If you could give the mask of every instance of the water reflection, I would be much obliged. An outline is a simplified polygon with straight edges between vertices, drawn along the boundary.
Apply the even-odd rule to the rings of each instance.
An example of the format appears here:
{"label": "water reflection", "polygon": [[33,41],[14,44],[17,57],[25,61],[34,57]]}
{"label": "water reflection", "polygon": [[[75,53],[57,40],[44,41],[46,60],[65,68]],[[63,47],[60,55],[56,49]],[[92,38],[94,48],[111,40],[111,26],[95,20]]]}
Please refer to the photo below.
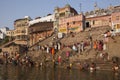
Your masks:
{"label": "water reflection", "polygon": [[33,68],[27,67],[11,66],[0,66],[0,80],[120,80],[120,75],[119,73],[115,73],[111,71],[100,71],[92,72],[92,73],[88,71],[81,71],[73,69],[73,70],[60,69],[44,68]]}

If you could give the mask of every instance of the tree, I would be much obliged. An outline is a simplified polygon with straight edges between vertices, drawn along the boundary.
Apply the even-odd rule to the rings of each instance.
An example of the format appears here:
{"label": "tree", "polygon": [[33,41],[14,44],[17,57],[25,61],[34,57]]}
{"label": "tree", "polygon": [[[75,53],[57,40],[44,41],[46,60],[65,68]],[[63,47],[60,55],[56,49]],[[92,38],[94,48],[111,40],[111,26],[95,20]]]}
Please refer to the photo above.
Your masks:
{"label": "tree", "polygon": [[1,39],[0,45],[4,45],[5,43],[9,42],[9,37],[7,35],[2,41]]}

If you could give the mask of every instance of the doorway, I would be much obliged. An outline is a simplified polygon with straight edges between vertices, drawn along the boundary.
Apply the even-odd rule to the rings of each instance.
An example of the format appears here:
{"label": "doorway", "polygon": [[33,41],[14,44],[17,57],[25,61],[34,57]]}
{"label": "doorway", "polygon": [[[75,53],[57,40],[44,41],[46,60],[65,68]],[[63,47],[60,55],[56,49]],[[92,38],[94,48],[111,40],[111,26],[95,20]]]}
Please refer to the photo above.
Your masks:
{"label": "doorway", "polygon": [[86,22],[86,28],[90,28],[90,26],[89,22]]}

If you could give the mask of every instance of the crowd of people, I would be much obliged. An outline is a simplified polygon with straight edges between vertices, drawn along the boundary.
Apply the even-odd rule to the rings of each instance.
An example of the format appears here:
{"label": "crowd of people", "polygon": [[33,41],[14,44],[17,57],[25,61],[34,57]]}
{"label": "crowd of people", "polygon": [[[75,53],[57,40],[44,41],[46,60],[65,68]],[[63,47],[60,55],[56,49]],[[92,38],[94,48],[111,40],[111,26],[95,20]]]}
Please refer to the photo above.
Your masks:
{"label": "crowd of people", "polygon": [[[103,40],[97,39],[93,39],[92,35],[88,35],[90,36],[86,39],[79,42],[68,45],[67,45],[63,43],[61,43],[58,39],[58,42],[50,42],[49,44],[41,45],[37,45],[31,49],[33,50],[31,51],[37,51],[39,52],[40,50],[46,52],[46,54],[51,54],[51,58],[53,59],[50,59],[54,62],[56,62],[60,65],[61,65],[63,61],[63,56],[61,54],[57,54],[60,52],[58,51],[63,51],[64,48],[69,48],[68,52],[67,50],[65,51],[66,57],[65,55],[66,60],[70,61],[69,60],[69,57],[72,56],[73,56],[73,52],[77,54],[84,55],[86,50],[90,49],[89,50],[95,49],[94,50],[101,53],[97,54],[99,55],[99,58],[105,61],[109,60],[109,53],[106,52],[107,46],[108,41],[109,43],[109,37],[113,37],[111,38],[114,39],[115,33],[112,33],[111,35],[110,31],[108,31],[104,33],[104,38]],[[5,58],[5,62],[6,64],[10,63],[14,65],[21,65],[19,66],[24,65],[29,66],[38,65],[42,66],[42,62],[37,63],[37,62],[32,61],[32,58],[28,55],[27,54],[23,57],[20,57],[22,56],[18,53],[17,53],[13,56],[9,56],[9,54],[8,53],[4,53],[3,56],[4,60]],[[90,65],[86,64],[83,65],[85,66],[80,66],[81,69],[85,68],[83,69],[85,69],[89,67],[90,70],[96,70],[96,65],[93,61]],[[117,70],[119,68],[117,64],[115,64],[113,68],[113,70]],[[71,65],[73,64],[69,63],[70,65],[66,67],[72,68],[71,67],[73,66]]]}

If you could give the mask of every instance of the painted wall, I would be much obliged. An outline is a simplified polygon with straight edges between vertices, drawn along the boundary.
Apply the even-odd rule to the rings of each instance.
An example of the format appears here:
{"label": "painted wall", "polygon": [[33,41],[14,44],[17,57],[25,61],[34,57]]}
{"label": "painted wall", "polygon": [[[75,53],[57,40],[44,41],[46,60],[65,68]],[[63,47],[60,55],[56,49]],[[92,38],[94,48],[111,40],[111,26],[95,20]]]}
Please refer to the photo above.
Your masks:
{"label": "painted wall", "polygon": [[78,15],[66,18],[62,19],[60,19],[59,24],[59,32],[62,33],[66,33],[75,32],[79,32],[83,30],[83,25],[84,27],[83,23],[84,19],[83,21],[83,15],[81,14],[79,15]]}
{"label": "painted wall", "polygon": [[112,13],[112,27],[116,32],[120,32],[120,12],[115,12],[117,13]]}
{"label": "painted wall", "polygon": [[102,15],[100,16],[96,16],[88,18],[86,18],[86,22],[89,22],[89,24],[91,28],[94,27],[98,27],[107,26],[111,26],[111,15]]}

